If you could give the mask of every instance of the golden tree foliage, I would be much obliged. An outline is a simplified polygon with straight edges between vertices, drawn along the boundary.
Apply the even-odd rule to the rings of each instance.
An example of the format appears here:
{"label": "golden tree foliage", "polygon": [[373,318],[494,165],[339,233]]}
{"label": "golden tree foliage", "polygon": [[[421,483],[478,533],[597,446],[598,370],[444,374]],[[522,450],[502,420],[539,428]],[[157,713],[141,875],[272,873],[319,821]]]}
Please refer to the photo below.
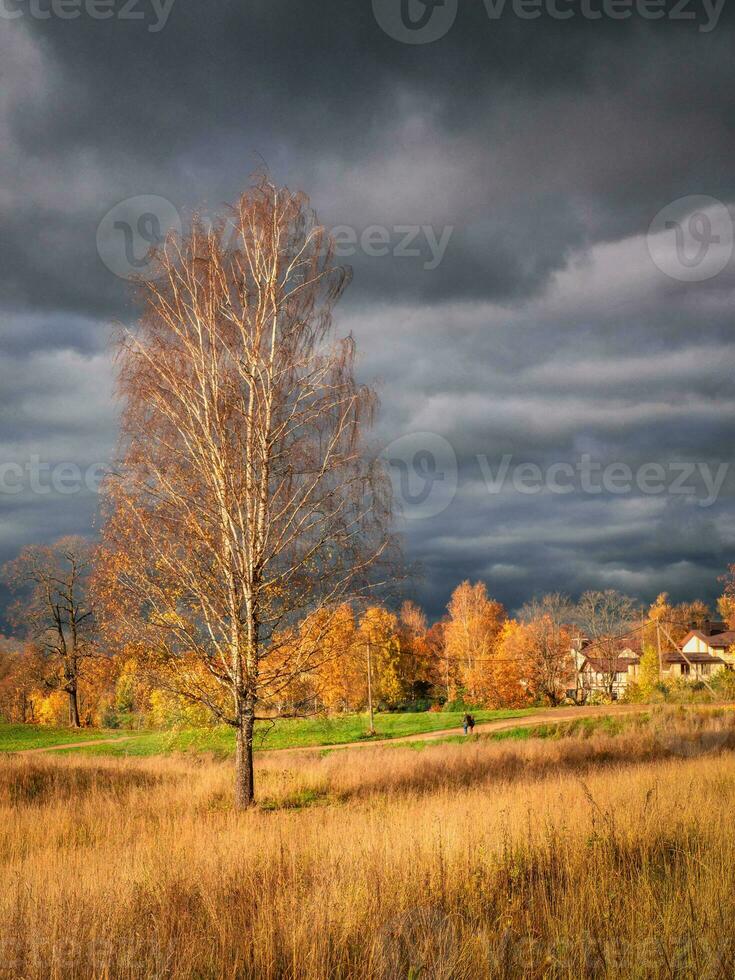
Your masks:
{"label": "golden tree foliage", "polygon": [[403,700],[405,693],[401,670],[401,653],[397,617],[381,606],[370,606],[365,611],[360,620],[356,641],[359,648],[365,652],[369,643],[372,663],[373,698],[387,706],[395,706]]}
{"label": "golden tree foliage", "polygon": [[467,579],[455,588],[447,608],[449,616],[444,627],[445,651],[448,663],[452,663],[457,673],[460,684],[464,687],[469,698],[473,701],[480,693],[478,686],[483,670],[492,656],[505,616],[505,611],[500,603],[488,598],[486,586],[481,581],[473,585]]}
{"label": "golden tree foliage", "polygon": [[726,594],[718,598],[717,603],[718,613],[726,623],[729,629],[735,629],[735,594]]}
{"label": "golden tree foliage", "polygon": [[486,662],[476,667],[472,682],[476,700],[488,708],[511,707],[520,707],[528,702],[528,694],[526,682],[525,657],[527,643],[526,628],[514,620],[506,619],[501,626],[492,654]]}
{"label": "golden tree foliage", "polygon": [[[717,600],[718,611],[723,620],[727,623],[729,629],[735,629],[735,564],[729,566],[728,573],[721,579],[724,583],[723,595]],[[735,652],[735,645],[732,645],[729,651],[731,653]]]}
{"label": "golden tree foliage", "polygon": [[[357,647],[357,629],[353,610],[349,604],[343,604],[332,615],[321,638],[320,661],[311,680],[315,694],[322,706],[328,710],[346,711],[363,709],[367,699],[365,665]],[[314,629],[313,616],[302,626],[302,635]]]}
{"label": "golden tree foliage", "polygon": [[644,648],[653,648],[658,650],[659,642],[663,650],[670,650],[672,646],[680,644],[692,628],[701,628],[710,616],[709,610],[705,603],[698,600],[675,605],[670,602],[668,593],[662,591],[648,609],[646,624],[642,631],[642,640]]}

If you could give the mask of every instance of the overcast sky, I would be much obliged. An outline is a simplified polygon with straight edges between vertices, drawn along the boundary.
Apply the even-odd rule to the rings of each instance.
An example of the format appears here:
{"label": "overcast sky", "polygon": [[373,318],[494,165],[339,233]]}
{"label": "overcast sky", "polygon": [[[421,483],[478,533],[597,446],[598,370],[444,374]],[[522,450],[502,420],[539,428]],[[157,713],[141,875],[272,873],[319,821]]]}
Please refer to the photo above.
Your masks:
{"label": "overcast sky", "polygon": [[392,462],[407,553],[425,572],[411,592],[437,617],[458,581],[479,578],[511,609],[540,591],[613,587],[648,601],[665,589],[676,599],[715,597],[735,543],[735,472],[730,472],[735,425],[732,222],[735,211],[735,18],[709,2],[690,0],[683,20],[658,7],[587,0],[588,18],[577,0],[517,8],[475,0],[446,0],[442,8],[402,0],[173,0],[171,7],[143,0],[64,0],[0,0],[0,266],[4,286],[0,295],[0,561],[27,543],[95,530],[95,469],[108,459],[117,433],[109,339],[111,325],[136,319],[127,276],[142,259],[147,239],[197,206],[213,213],[235,197],[264,160],[275,180],[308,192],[321,222],[336,230],[355,276],[336,317],[338,331],[356,336],[361,378],[379,379],[382,407],[376,438]]}

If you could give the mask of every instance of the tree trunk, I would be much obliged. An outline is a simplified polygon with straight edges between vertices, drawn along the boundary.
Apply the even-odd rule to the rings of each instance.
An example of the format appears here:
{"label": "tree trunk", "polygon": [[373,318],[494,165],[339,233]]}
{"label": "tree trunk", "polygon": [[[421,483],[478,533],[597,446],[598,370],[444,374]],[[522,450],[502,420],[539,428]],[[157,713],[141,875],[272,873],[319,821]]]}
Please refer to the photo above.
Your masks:
{"label": "tree trunk", "polygon": [[235,807],[239,810],[245,810],[254,803],[253,741],[254,718],[252,713],[247,713],[240,719],[240,723],[237,729],[235,791]]}
{"label": "tree trunk", "polygon": [[76,686],[68,687],[69,705],[69,722],[71,727],[77,728],[81,727],[80,720],[77,691]]}

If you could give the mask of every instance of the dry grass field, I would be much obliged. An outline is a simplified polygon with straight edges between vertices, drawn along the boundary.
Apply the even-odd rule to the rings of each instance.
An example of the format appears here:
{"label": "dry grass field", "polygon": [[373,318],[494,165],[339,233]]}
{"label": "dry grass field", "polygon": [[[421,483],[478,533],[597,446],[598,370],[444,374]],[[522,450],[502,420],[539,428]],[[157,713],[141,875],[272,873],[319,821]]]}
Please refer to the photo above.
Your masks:
{"label": "dry grass field", "polygon": [[380,747],[331,753],[279,753],[259,761],[260,806],[241,815],[230,807],[231,770],[227,762],[195,757],[137,759],[5,756],[0,762],[0,976],[31,978],[324,978],[631,977],[732,977],[735,973],[735,728],[732,712],[660,715],[621,734],[519,742],[427,745],[420,753],[408,747]]}

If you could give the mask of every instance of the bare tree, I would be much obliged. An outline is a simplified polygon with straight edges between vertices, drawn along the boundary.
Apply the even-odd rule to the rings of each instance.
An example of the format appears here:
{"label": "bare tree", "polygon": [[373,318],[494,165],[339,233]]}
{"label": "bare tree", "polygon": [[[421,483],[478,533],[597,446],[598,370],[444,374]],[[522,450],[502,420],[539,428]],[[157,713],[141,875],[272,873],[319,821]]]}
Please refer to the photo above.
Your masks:
{"label": "bare tree", "polygon": [[569,627],[573,616],[571,603],[568,597],[559,593],[550,593],[534,599],[524,605],[520,613],[520,620],[528,626],[530,635],[526,658],[526,668],[529,673],[529,681],[533,690],[542,695],[552,706],[560,703],[573,676],[574,667]]}
{"label": "bare tree", "polygon": [[625,637],[641,620],[641,610],[633,599],[614,590],[587,591],[581,597],[574,611],[574,620],[589,642],[586,652],[595,665],[596,670],[601,676],[605,693],[610,696],[613,694],[618,670],[618,661]]}
{"label": "bare tree", "polygon": [[88,592],[94,549],[87,540],[79,537],[66,537],[49,546],[31,546],[24,549],[17,558],[3,566],[2,578],[19,597],[10,610],[11,620],[38,644],[51,673],[45,678],[46,686],[67,692],[69,703],[69,724],[80,728],[79,697],[80,674],[85,659],[95,655],[95,620]]}
{"label": "bare tree", "polygon": [[[332,340],[332,309],[349,279],[345,270],[334,265],[332,239],[317,223],[305,197],[261,179],[241,196],[227,221],[209,227],[196,218],[183,240],[170,238],[159,251],[160,276],[144,285],[145,312],[138,333],[121,339],[119,388],[124,399],[119,473],[106,486],[108,513],[100,588],[117,621],[129,625],[180,694],[206,705],[218,719],[237,730],[235,805],[243,809],[254,801],[253,730],[258,711],[319,663],[319,637],[345,598],[364,596],[375,584],[377,563],[388,554],[389,488],[380,464],[366,456],[363,436],[375,410],[375,393],[354,380],[352,338]],[[292,643],[293,631],[302,618],[321,614],[313,643]]]}

